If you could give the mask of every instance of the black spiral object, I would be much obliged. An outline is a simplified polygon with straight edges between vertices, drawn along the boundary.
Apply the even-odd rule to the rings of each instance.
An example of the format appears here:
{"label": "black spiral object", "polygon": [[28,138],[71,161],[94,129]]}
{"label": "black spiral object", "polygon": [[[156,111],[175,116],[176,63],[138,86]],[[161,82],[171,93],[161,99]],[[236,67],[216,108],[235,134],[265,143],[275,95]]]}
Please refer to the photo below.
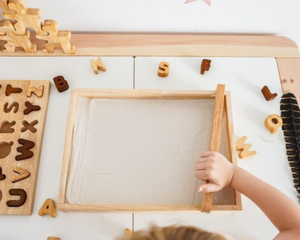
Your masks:
{"label": "black spiral object", "polygon": [[297,196],[300,204],[300,112],[297,100],[294,94],[289,92],[283,95],[281,99],[280,105],[281,115],[283,122],[282,129],[284,133],[286,145],[286,149],[288,160],[292,173],[293,178],[294,186],[297,192]]}

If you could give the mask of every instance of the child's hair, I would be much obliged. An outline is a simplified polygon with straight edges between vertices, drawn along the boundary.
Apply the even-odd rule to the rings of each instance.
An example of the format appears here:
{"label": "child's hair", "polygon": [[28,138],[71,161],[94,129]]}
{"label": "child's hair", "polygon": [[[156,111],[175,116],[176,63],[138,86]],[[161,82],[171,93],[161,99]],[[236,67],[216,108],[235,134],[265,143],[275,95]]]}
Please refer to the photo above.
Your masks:
{"label": "child's hair", "polygon": [[195,227],[187,226],[177,226],[163,227],[159,227],[153,226],[147,231],[140,231],[135,233],[131,236],[121,239],[124,240],[226,240],[223,236],[205,231]]}

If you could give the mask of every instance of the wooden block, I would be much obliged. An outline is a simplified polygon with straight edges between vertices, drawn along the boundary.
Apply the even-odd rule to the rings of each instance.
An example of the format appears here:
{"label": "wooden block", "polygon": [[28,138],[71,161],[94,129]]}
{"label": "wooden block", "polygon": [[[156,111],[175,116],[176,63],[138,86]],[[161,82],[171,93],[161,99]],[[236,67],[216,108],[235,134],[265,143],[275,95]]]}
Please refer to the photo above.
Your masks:
{"label": "wooden block", "polygon": [[58,76],[53,79],[56,87],[57,89],[60,93],[65,91],[69,89],[69,85],[68,83],[63,76]]}
{"label": "wooden block", "polygon": [[5,14],[16,14],[16,11],[9,8],[8,5],[8,0],[0,0],[0,8],[2,8],[2,12]]}
{"label": "wooden block", "polygon": [[18,167],[14,167],[13,171],[19,175],[12,177],[11,182],[12,180],[12,183],[20,182],[21,181],[29,177],[30,177],[30,173],[27,171],[23,169]]}
{"label": "wooden block", "polygon": [[37,34],[41,35],[45,35],[48,34],[42,31],[41,26],[41,16],[42,14],[40,9],[30,9],[32,8],[27,9],[26,6],[26,0],[9,0],[8,3],[9,8],[17,12],[15,13],[17,14],[6,14],[8,13],[3,14],[4,18],[11,19],[15,20],[16,22],[14,26],[15,29],[14,34],[17,35],[23,35],[27,32],[27,28],[32,28]]}
{"label": "wooden block", "polygon": [[33,92],[37,97],[42,98],[43,96],[44,88],[43,84],[41,87],[40,85],[38,89],[33,86],[29,86],[27,92],[27,97],[31,97]]}
{"label": "wooden block", "polygon": [[26,101],[25,103],[26,109],[23,111],[24,115],[27,115],[33,111],[39,111],[41,109],[40,106],[31,104],[29,101]]}
{"label": "wooden block", "polygon": [[60,238],[54,237],[48,237],[47,240],[62,240]]}
{"label": "wooden block", "polygon": [[[220,141],[221,133],[221,128],[224,109],[224,107],[225,85],[218,84],[216,92],[214,109],[213,122],[211,132],[210,145],[209,150],[218,152],[219,150]],[[213,193],[207,193],[203,192],[203,198],[201,212],[211,213],[213,198]]]}
{"label": "wooden block", "polygon": [[3,122],[0,128],[0,133],[12,133],[15,131],[12,127],[17,123],[14,121],[10,122],[6,121],[4,122]]}
{"label": "wooden block", "polygon": [[161,62],[159,65],[158,72],[158,76],[161,77],[168,77],[169,73],[169,69],[170,65],[168,62]]}
{"label": "wooden block", "polygon": [[201,75],[204,75],[206,71],[209,71],[211,66],[211,60],[205,59],[203,59],[201,65]]}
{"label": "wooden block", "polygon": [[97,57],[99,58],[96,60],[92,59],[90,60],[92,68],[95,74],[97,74],[100,72],[98,71],[106,72],[106,67],[103,62],[101,57]]}
{"label": "wooden block", "polygon": [[264,123],[266,128],[270,131],[271,134],[273,134],[277,132],[277,130],[281,127],[283,123],[282,119],[279,115],[275,114],[270,114],[272,115],[269,115],[266,119]]}
{"label": "wooden block", "polygon": [[8,142],[0,142],[0,159],[3,159],[7,157],[11,152],[11,147],[13,144],[12,140],[11,142],[7,143]]}
{"label": "wooden block", "polygon": [[124,231],[126,236],[129,237],[133,236],[132,235],[132,231],[128,228],[127,227]]}
{"label": "wooden block", "polygon": [[27,194],[25,190],[21,189],[10,189],[9,192],[10,195],[13,196],[19,196],[19,199],[17,200],[10,200],[6,202],[8,203],[6,203],[8,207],[20,207],[24,205],[27,199]]}
{"label": "wooden block", "polygon": [[264,96],[267,101],[270,101],[276,98],[277,97],[277,93],[271,93],[268,87],[266,86],[264,86],[261,91],[262,91],[262,92]]}
{"label": "wooden block", "polygon": [[8,53],[14,53],[16,48],[16,47],[20,47],[24,49],[25,52],[30,53],[35,53],[37,48],[37,46],[36,45],[31,43],[30,38],[30,32],[26,30],[23,34],[19,35],[15,35],[14,31],[16,23],[14,25],[11,21],[7,20],[1,20],[0,23],[0,40],[6,41],[3,52]]}
{"label": "wooden block", "polygon": [[245,144],[245,142],[247,138],[248,137],[244,136],[236,143],[236,150],[241,151],[239,155],[239,156],[241,159],[253,156],[256,154],[256,151],[249,151],[249,149],[250,149],[252,145],[250,144]]}
{"label": "wooden block", "polygon": [[53,53],[55,48],[62,48],[63,52],[66,53],[70,54],[74,54],[76,50],[76,47],[70,43],[71,36],[71,32],[69,31],[58,31],[58,25],[56,21],[52,20],[45,20],[43,25],[42,27],[43,31],[47,33],[47,36],[38,34],[36,36],[37,39],[41,39],[47,41],[43,48],[43,52],[48,53]]}
{"label": "wooden block", "polygon": [[[41,142],[43,137],[50,87],[50,81],[26,80],[0,80],[0,85],[2,85],[0,96],[0,105],[2,114],[0,114],[0,130],[8,132],[4,134],[0,133],[0,164],[6,176],[6,180],[1,182],[2,200],[0,203],[0,215],[28,215],[32,214],[34,199],[35,201],[35,192],[41,149],[42,145]],[[26,200],[25,204],[19,207],[7,207],[7,201],[19,199],[16,195],[12,197],[9,193],[9,189],[17,189],[26,190]],[[30,101],[26,95],[29,86],[33,86],[37,88],[42,85],[44,88],[43,98],[33,96]],[[24,90],[20,93],[12,93],[8,96],[5,95],[6,86],[10,85],[14,88],[18,88]],[[23,133],[20,131],[24,124],[27,125],[24,121],[26,121],[36,129],[31,128],[31,126],[27,126],[27,130]],[[31,150],[32,144],[36,145]],[[30,114],[24,116],[24,112]],[[35,120],[39,123],[34,125]],[[12,122],[16,122],[14,126]],[[24,142],[20,142],[22,138]]]}
{"label": "wooden block", "polygon": [[47,214],[51,216],[53,218],[57,217],[56,216],[56,206],[54,200],[53,200],[49,198],[44,202],[44,203],[40,209],[38,213],[39,216],[43,216]]}

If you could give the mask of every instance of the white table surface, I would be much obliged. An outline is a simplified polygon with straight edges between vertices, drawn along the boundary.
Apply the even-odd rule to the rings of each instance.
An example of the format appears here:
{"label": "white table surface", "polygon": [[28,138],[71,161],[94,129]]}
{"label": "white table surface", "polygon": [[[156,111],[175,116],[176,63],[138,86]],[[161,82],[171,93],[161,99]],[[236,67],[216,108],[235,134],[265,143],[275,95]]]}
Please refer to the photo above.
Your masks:
{"label": "white table surface", "polygon": [[[28,79],[51,80],[58,75],[63,75],[68,81],[71,88],[110,88],[187,89],[214,90],[218,83],[226,84],[226,89],[231,91],[233,115],[236,139],[246,135],[248,138],[247,142],[252,143],[252,149],[258,152],[255,157],[238,161],[239,165],[258,177],[278,188],[295,201],[297,201],[292,184],[292,180],[285,153],[285,147],[282,130],[272,136],[264,126],[264,120],[270,114],[280,114],[279,107],[279,97],[270,102],[265,101],[260,91],[264,85],[268,85],[272,92],[277,92],[280,96],[281,90],[275,59],[266,58],[262,59],[248,58],[210,58],[212,62],[211,70],[204,75],[200,75],[200,66],[202,58],[136,58],[134,62],[133,58],[102,58],[107,67],[107,72],[95,76],[90,66],[90,57],[68,58],[12,58],[0,58],[1,79]],[[58,93],[53,83],[52,85],[41,156],[33,216],[0,216],[0,240],[30,239],[35,240],[45,239],[49,236],[56,236],[64,240],[95,239],[112,239],[123,234],[124,229],[132,227],[132,213],[66,213],[58,212],[57,218],[53,219],[48,216],[41,217],[36,214],[46,198],[57,200],[59,184],[70,91]],[[193,225],[213,231],[228,233],[241,239],[265,240],[273,238],[277,231],[259,209],[249,200],[243,197],[243,204],[244,210],[240,212],[214,212],[208,215],[199,213],[134,213],[134,226],[136,230],[148,227],[151,222],[160,225],[167,225],[179,223]],[[170,65],[170,74],[168,78],[157,78],[157,70],[159,61],[168,61]],[[135,63],[135,72],[132,70]]]}

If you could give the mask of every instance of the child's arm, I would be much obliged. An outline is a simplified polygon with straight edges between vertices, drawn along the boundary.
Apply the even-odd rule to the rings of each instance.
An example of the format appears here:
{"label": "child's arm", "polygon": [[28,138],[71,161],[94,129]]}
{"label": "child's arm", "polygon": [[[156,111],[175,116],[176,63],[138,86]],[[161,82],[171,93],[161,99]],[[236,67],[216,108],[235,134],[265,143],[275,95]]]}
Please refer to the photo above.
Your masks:
{"label": "child's arm", "polygon": [[280,232],[274,240],[282,240],[287,239],[292,240],[300,239],[300,207],[278,190],[242,169],[233,165],[221,154],[214,152],[204,152],[195,167],[196,172],[195,173],[196,177],[202,180],[209,180],[211,183],[203,184],[199,187],[199,191],[211,192],[220,191],[223,187],[231,185],[235,189],[243,194],[253,201],[266,215]]}

